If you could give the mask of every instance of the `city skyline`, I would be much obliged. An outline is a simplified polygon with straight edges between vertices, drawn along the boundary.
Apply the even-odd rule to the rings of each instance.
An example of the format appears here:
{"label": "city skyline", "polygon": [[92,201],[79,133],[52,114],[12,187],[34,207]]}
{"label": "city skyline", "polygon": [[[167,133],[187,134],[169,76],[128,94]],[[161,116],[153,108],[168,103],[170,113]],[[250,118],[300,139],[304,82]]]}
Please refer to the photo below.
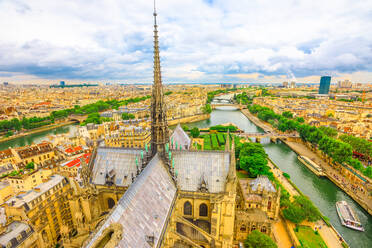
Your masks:
{"label": "city skyline", "polygon": [[[165,69],[163,73],[164,83],[203,82],[211,83],[226,82],[274,82],[291,81],[295,78],[298,83],[318,82],[321,75],[332,75],[332,83],[349,78],[352,82],[370,83],[372,78],[372,40],[369,34],[371,28],[370,13],[372,9],[372,3],[359,1],[325,2],[318,1],[295,3],[289,1],[281,2],[279,6],[270,2],[226,3],[219,1],[189,1],[175,2],[162,0],[157,3],[161,14],[159,21],[164,38],[160,42],[162,61]],[[0,11],[6,23],[0,24],[3,31],[0,40],[1,62],[0,80],[12,82],[57,82],[61,80],[74,82],[89,81],[135,82],[152,83],[152,70],[151,21],[152,4],[147,1],[136,1],[136,3],[102,2],[89,4],[84,1],[49,3],[45,1],[2,1]]]}

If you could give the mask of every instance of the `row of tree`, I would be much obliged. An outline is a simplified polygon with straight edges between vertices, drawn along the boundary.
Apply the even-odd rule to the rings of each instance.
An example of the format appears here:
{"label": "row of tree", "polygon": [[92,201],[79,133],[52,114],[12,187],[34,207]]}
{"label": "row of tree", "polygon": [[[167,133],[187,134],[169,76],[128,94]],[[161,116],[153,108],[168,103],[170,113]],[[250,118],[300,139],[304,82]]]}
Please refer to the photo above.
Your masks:
{"label": "row of tree", "polygon": [[15,131],[19,131],[23,128],[24,129],[31,129],[39,127],[46,125],[48,125],[54,122],[54,119],[49,116],[45,117],[37,117],[25,118],[25,117],[20,120],[18,118],[14,118],[10,120],[6,120],[0,121],[0,132]]}
{"label": "row of tree", "polygon": [[[6,120],[0,121],[0,132],[7,132],[18,131],[22,129],[22,128],[28,130],[47,125],[54,123],[55,119],[65,118],[72,114],[83,115],[88,115],[87,120],[83,123],[94,123],[98,124],[105,120],[99,117],[99,112],[104,111],[110,109],[117,109],[121,106],[139,102],[149,99],[152,96],[148,95],[147,96],[131,98],[119,101],[114,99],[105,101],[101,100],[91,104],[83,105],[85,106],[75,105],[73,108],[55,111],[51,112],[49,116],[45,117],[36,117],[17,119],[19,118],[14,118],[10,120]],[[166,92],[168,95],[172,93]]]}
{"label": "row of tree", "polygon": [[288,199],[287,207],[286,205],[282,212],[284,217],[289,220],[296,224],[299,224],[305,220],[309,221],[310,222],[314,222],[321,219],[321,214],[319,211],[307,197],[302,195],[298,195],[300,196],[294,196],[294,201],[290,202]]}
{"label": "row of tree", "polygon": [[343,141],[351,145],[354,151],[355,151],[369,158],[372,158],[372,142],[368,141],[368,140],[357,137],[350,135],[348,135],[344,134],[346,135],[342,135],[338,138]]}
{"label": "row of tree", "polygon": [[[251,105],[247,107],[251,113],[256,114],[260,119],[269,123],[282,132],[291,131],[297,131],[303,140],[311,143],[315,147],[320,149],[325,154],[330,157],[333,161],[341,164],[346,163],[360,171],[366,176],[372,178],[372,167],[368,166],[366,169],[359,160],[353,158],[353,147],[349,143],[353,144],[357,147],[355,139],[343,136],[341,140],[335,138],[337,135],[337,131],[326,128],[319,128],[304,123],[303,117],[294,119],[292,113],[284,112],[281,115],[277,114],[272,110],[266,107],[258,105]],[[358,141],[360,145],[362,142]]]}

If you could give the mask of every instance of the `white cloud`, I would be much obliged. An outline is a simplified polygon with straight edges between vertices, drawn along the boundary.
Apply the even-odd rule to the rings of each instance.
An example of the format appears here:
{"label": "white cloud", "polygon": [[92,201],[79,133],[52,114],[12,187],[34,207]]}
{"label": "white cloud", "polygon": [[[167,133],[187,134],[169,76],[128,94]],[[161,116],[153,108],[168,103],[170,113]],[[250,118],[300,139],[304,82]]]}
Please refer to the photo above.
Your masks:
{"label": "white cloud", "polygon": [[[174,82],[196,81],[201,82],[238,81],[245,80],[256,81],[268,79],[282,81],[284,76],[291,70],[299,81],[326,73],[334,75],[347,75],[350,79],[362,82],[371,82],[372,60],[372,2],[363,0],[312,0],[302,1],[286,0],[282,1],[262,0],[243,1],[239,0],[216,0],[212,1],[194,0],[173,1],[169,0],[158,0],[157,4],[162,63],[165,81]],[[59,1],[37,0],[2,0],[0,4],[0,14],[4,21],[0,22],[0,79],[13,80],[29,78],[37,78],[49,80],[67,79],[86,80],[110,80],[126,82],[152,82],[152,2],[143,0],[131,1],[109,0],[71,0]],[[242,76],[243,75],[263,75],[259,78]]]}

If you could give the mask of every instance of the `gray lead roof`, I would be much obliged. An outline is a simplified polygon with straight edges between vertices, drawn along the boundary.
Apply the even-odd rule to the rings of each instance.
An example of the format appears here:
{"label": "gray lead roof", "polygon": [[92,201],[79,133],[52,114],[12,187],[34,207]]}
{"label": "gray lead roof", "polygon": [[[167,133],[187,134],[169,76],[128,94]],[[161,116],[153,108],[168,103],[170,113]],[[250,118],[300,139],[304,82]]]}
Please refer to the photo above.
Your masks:
{"label": "gray lead roof", "polygon": [[137,149],[113,148],[99,147],[95,158],[93,167],[92,172],[92,183],[98,185],[105,185],[106,181],[105,180],[106,173],[112,172],[115,173],[115,184],[118,186],[123,186],[127,187],[131,184],[132,174],[135,176],[137,171],[136,162],[136,156],[140,166],[141,162],[141,150]]}
{"label": "gray lead roof", "polygon": [[171,210],[176,193],[176,188],[166,169],[164,164],[156,154],[143,171],[136,179],[132,185],[128,189],[119,201],[97,233],[92,237],[86,247],[90,247],[94,242],[111,223],[120,223],[123,227],[122,239],[116,247],[137,247],[135,248],[151,247],[146,240],[146,236],[154,236],[154,247],[157,247],[161,235],[166,223]]}
{"label": "gray lead roof", "polygon": [[187,151],[183,150],[181,151],[171,151],[174,159],[175,168],[178,172],[177,183],[181,190],[186,191],[198,191],[202,181],[205,180],[209,193],[217,193],[224,192],[225,188],[226,180],[229,171],[230,163],[230,153],[222,151]]}

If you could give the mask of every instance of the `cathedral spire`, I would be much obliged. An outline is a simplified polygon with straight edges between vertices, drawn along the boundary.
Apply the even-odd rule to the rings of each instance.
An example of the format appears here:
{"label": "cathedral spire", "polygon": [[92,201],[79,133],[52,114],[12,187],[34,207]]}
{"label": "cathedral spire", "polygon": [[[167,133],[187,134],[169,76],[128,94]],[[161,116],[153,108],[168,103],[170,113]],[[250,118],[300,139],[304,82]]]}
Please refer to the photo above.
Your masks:
{"label": "cathedral spire", "polygon": [[165,150],[165,144],[169,142],[169,134],[168,130],[166,114],[161,74],[160,60],[159,49],[157,17],[156,9],[154,0],[154,14],[153,12],[154,20],[154,62],[153,75],[154,79],[152,90],[151,115],[152,122],[151,127],[151,132],[152,138],[151,143],[152,155],[159,151],[162,154]]}

